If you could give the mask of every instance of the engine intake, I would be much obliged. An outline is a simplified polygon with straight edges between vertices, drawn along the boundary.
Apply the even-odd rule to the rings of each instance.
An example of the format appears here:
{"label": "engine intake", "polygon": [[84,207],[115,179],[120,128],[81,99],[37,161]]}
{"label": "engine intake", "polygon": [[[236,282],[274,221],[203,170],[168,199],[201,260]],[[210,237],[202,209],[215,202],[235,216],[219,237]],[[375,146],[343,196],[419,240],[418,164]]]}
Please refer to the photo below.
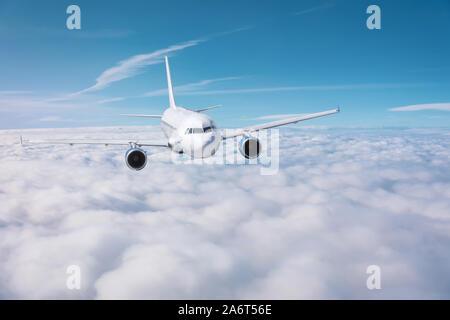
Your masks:
{"label": "engine intake", "polygon": [[137,171],[141,170],[146,166],[147,162],[147,157],[146,152],[142,149],[135,147],[133,147],[126,152],[125,158],[127,166],[131,169]]}
{"label": "engine intake", "polygon": [[240,142],[239,146],[239,150],[242,155],[247,159],[252,159],[257,158],[260,154],[262,147],[262,146],[258,139],[253,137],[244,137]]}

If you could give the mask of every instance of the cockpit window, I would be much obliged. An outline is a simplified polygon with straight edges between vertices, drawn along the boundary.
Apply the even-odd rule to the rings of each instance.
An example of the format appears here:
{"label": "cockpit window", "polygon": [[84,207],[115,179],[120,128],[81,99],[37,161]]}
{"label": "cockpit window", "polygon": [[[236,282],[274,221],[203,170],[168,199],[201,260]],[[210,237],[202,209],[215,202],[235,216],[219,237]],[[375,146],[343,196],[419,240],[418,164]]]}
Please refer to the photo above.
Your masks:
{"label": "cockpit window", "polygon": [[186,134],[194,134],[203,133],[204,131],[204,129],[202,128],[190,128],[186,129],[185,135]]}
{"label": "cockpit window", "polygon": [[192,134],[205,133],[210,132],[216,129],[215,125],[213,123],[212,125],[207,127],[201,128],[187,128],[185,134]]}

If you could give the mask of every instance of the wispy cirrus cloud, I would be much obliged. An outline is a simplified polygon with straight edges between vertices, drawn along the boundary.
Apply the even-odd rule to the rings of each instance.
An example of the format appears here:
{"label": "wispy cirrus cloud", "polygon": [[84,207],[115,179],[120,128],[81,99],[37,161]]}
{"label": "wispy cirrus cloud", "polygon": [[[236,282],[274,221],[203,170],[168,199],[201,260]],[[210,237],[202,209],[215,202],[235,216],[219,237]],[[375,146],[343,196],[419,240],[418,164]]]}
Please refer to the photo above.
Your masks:
{"label": "wispy cirrus cloud", "polygon": [[19,90],[8,90],[4,91],[0,91],[0,97],[3,96],[12,96],[16,95],[31,94],[32,92],[33,91]]}
{"label": "wispy cirrus cloud", "polygon": [[[210,84],[217,82],[233,80],[239,79],[242,77],[223,77],[225,78],[208,79],[197,82],[174,87],[174,91],[178,94],[181,94],[189,92],[194,92],[205,87]],[[165,89],[159,89],[157,90],[150,91],[148,92],[143,94],[142,96],[146,97],[155,96],[167,95],[169,90]]]}
{"label": "wispy cirrus cloud", "polygon": [[157,50],[151,53],[135,55],[118,63],[117,65],[106,70],[96,79],[96,83],[92,86],[74,93],[70,95],[78,95],[84,93],[96,91],[106,88],[113,83],[133,76],[141,72],[142,68],[149,65],[161,63],[163,56],[173,52],[182,50],[189,47],[195,46],[205,40],[200,39],[196,40],[193,40],[179,44],[173,45],[166,48]]}
{"label": "wispy cirrus cloud", "polygon": [[414,111],[429,110],[450,111],[450,103],[434,103],[432,104],[426,104],[412,105],[400,107],[392,108],[389,109],[389,111]]}
{"label": "wispy cirrus cloud", "polygon": [[[241,28],[209,35],[204,37],[173,45],[166,48],[156,50],[150,53],[135,55],[119,62],[114,66],[103,71],[97,79],[95,84],[79,91],[67,94],[61,94],[55,97],[22,97],[32,93],[31,91],[17,90],[6,90],[0,91],[0,110],[7,111],[11,111],[18,107],[21,108],[52,108],[60,106],[60,103],[65,103],[65,106],[76,106],[79,103],[71,103],[68,105],[67,102],[82,98],[84,103],[86,98],[83,94],[99,91],[107,87],[113,83],[132,77],[142,72],[146,66],[163,62],[163,57],[177,51],[192,47],[217,37],[223,36],[253,28],[253,26],[246,26]],[[218,81],[230,80],[236,77],[204,80],[200,82],[177,87],[178,90],[185,91],[196,89],[200,89],[206,85]],[[95,101],[89,101],[89,103],[100,104],[125,100],[127,97],[113,97]],[[149,96],[163,94],[168,91],[164,90],[149,93]]]}
{"label": "wispy cirrus cloud", "polygon": [[112,102],[116,102],[121,101],[127,99],[124,97],[118,97],[114,98],[104,99],[97,102],[99,104],[103,104]]}
{"label": "wispy cirrus cloud", "polygon": [[209,90],[197,90],[180,92],[179,95],[200,95],[223,94],[231,94],[252,93],[269,92],[292,91],[319,91],[336,90],[379,89],[402,88],[417,87],[426,86],[430,84],[418,83],[370,83],[368,84],[355,84],[333,85],[325,85],[303,86],[272,87],[257,88],[239,89]]}
{"label": "wispy cirrus cloud", "polygon": [[[181,95],[185,94],[189,92],[198,91],[206,87],[211,84],[216,82],[227,81],[233,80],[240,79],[240,77],[223,77],[225,78],[208,79],[192,83],[184,84],[186,85],[175,86],[174,90],[176,94]],[[150,97],[163,96],[168,95],[168,91],[165,87],[165,89],[159,89],[150,91],[138,96],[130,97],[118,97],[97,101],[97,104],[103,104],[112,102],[116,102],[131,98],[137,98]]]}
{"label": "wispy cirrus cloud", "polygon": [[43,117],[39,119],[39,121],[44,122],[53,122],[60,121],[62,120],[60,116],[46,116],[48,117]]}
{"label": "wispy cirrus cloud", "polygon": [[25,26],[17,25],[15,26],[0,26],[0,36],[8,38],[33,38],[37,37],[42,38],[62,38],[60,37],[69,38],[96,39],[112,39],[128,37],[137,33],[133,30],[129,29],[120,29],[106,28],[102,29],[76,30],[77,31],[60,28],[54,28],[42,26]]}
{"label": "wispy cirrus cloud", "polygon": [[313,12],[322,10],[334,7],[335,5],[335,3],[330,2],[319,6],[313,7],[299,11],[294,13],[294,15],[301,15],[311,13]]}
{"label": "wispy cirrus cloud", "polygon": [[253,28],[253,26],[246,26],[239,28],[214,34],[193,40],[177,44],[145,54],[138,54],[121,61],[114,66],[103,71],[97,79],[95,84],[89,87],[62,97],[51,99],[53,101],[59,101],[68,100],[74,97],[82,94],[101,90],[116,82],[132,77],[142,72],[143,68],[147,66],[163,62],[163,57],[171,53],[195,46],[203,42],[205,42],[217,37],[223,36],[238,32],[244,31]]}
{"label": "wispy cirrus cloud", "polygon": [[0,111],[5,112],[16,112],[22,109],[35,109],[42,108],[40,109],[55,107],[59,106],[50,102],[49,102],[42,98],[33,96],[22,96],[19,94],[10,94],[8,95],[0,95]]}

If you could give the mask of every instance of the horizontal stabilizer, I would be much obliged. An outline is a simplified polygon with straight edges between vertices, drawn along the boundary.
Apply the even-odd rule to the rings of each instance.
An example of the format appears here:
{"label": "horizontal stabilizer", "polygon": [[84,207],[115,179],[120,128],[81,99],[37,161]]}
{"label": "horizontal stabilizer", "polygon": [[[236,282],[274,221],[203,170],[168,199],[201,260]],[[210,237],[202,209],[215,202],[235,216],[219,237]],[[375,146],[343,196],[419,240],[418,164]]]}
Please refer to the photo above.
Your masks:
{"label": "horizontal stabilizer", "polygon": [[135,117],[139,117],[154,118],[162,118],[162,115],[151,115],[135,114],[121,114],[121,116]]}
{"label": "horizontal stabilizer", "polygon": [[222,107],[222,105],[217,105],[215,106],[209,107],[201,109],[195,110],[197,112],[201,112],[217,108]]}

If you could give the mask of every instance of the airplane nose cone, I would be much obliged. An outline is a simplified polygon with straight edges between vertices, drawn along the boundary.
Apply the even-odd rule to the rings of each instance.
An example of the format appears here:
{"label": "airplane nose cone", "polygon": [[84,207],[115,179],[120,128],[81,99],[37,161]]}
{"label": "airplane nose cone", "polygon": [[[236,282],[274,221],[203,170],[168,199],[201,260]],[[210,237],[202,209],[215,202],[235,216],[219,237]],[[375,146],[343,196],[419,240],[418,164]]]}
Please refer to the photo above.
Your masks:
{"label": "airplane nose cone", "polygon": [[197,135],[191,138],[184,143],[184,152],[195,158],[206,158],[214,155],[218,148],[221,140],[220,135],[216,132],[212,132],[210,133],[206,133]]}
{"label": "airplane nose cone", "polygon": [[214,155],[218,148],[219,147],[220,139],[219,135],[215,132],[208,137],[205,137],[202,147],[202,153],[204,158]]}

